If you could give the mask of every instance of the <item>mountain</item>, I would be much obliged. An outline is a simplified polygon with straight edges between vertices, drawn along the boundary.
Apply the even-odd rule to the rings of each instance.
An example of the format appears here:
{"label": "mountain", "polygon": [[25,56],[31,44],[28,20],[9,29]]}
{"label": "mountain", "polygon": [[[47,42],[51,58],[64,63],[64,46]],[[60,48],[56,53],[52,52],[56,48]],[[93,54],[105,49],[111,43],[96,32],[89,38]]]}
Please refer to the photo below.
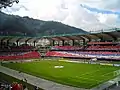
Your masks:
{"label": "mountain", "polygon": [[2,35],[7,36],[5,35],[10,36],[34,36],[32,37],[37,36],[45,36],[52,35],[67,34],[79,33],[84,34],[89,33],[85,31],[81,29],[80,29],[70,26],[63,24],[59,22],[51,21],[44,21],[31,18],[30,18],[26,16],[27,17],[22,17],[14,15],[8,15],[4,13],[0,12],[0,36],[4,36]]}

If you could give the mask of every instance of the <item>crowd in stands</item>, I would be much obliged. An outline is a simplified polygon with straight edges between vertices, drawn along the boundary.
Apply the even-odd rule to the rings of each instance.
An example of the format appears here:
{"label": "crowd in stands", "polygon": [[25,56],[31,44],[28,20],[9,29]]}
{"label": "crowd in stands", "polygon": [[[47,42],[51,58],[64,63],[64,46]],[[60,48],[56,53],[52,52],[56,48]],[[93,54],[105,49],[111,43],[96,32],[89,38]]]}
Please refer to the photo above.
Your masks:
{"label": "crowd in stands", "polygon": [[[114,43],[112,45],[112,42],[90,42],[85,46],[55,46],[51,47],[51,50],[47,52],[45,56],[49,57],[53,56],[58,57],[71,57],[86,58],[90,58],[94,57],[101,58],[109,58],[120,60],[120,44]],[[7,47],[7,50],[6,47],[5,47],[1,49],[0,48],[0,52],[3,52],[1,53],[0,54],[0,60],[4,60],[21,59],[33,58],[37,58],[41,57],[39,52],[35,51],[34,48],[34,47],[27,45],[22,45],[20,46]]]}
{"label": "crowd in stands", "polygon": [[93,44],[91,45],[96,44],[115,44],[112,42],[94,42],[90,41],[92,42],[88,42],[88,44]]}
{"label": "crowd in stands", "polygon": [[86,58],[91,58],[95,57],[100,59],[104,58],[102,59],[113,59],[120,60],[120,44],[114,43],[112,45],[112,42],[89,42],[87,46],[83,47],[75,48],[75,46],[55,46],[51,49],[53,50],[48,52],[47,51],[46,56],[66,57],[71,57]]}
{"label": "crowd in stands", "polygon": [[120,50],[120,46],[105,46],[95,45],[97,46],[91,45],[93,46],[89,46],[85,49],[90,50]]}
{"label": "crowd in stands", "polygon": [[84,58],[93,58],[94,57],[101,58],[112,59],[110,58],[114,59],[118,59],[117,60],[119,59],[120,61],[120,52],[101,52],[89,51],[91,52],[86,51],[82,52],[83,51],[50,51],[46,53],[46,56],[50,56],[63,57],[71,57]]}
{"label": "crowd in stands", "polygon": [[80,50],[84,47],[80,46],[54,46],[50,49],[55,50]]}
{"label": "crowd in stands", "polygon": [[[8,83],[7,81],[5,82],[0,82],[0,90],[29,90],[27,86],[25,84],[17,83],[19,82]],[[35,86],[33,86],[33,90],[39,90],[39,88]]]}
{"label": "crowd in stands", "polygon": [[0,60],[10,60],[23,59],[36,58],[40,58],[40,54],[36,51],[31,51],[27,52],[15,52],[17,53],[11,52],[10,53],[8,52],[2,53],[2,55],[0,55]]}
{"label": "crowd in stands", "polygon": [[0,60],[10,60],[23,59],[36,58],[40,58],[40,53],[34,50],[35,49],[31,46],[26,45],[23,45],[19,46],[15,46],[1,47],[0,50]]}
{"label": "crowd in stands", "polygon": [[12,51],[28,51],[33,50],[34,47],[32,46],[18,46],[10,48]]}
{"label": "crowd in stands", "polygon": [[2,47],[1,46],[0,51],[29,51],[34,50],[34,47],[32,46],[8,46],[4,47]]}

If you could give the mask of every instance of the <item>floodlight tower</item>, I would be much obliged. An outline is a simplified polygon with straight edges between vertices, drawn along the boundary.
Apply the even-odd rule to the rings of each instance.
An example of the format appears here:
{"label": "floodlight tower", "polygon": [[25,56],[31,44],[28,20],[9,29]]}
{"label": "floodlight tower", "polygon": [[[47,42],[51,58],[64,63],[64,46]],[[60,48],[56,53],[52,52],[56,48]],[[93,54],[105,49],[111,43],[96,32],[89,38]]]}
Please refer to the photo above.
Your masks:
{"label": "floodlight tower", "polygon": [[19,3],[19,0],[0,0],[0,10],[2,8],[11,7],[12,6],[14,2]]}

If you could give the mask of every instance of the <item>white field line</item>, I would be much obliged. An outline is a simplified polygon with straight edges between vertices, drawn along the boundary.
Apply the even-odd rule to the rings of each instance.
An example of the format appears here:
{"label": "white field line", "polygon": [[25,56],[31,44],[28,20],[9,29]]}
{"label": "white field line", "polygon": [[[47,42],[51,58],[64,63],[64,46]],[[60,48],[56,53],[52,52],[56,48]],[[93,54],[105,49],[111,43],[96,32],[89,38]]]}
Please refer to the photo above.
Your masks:
{"label": "white field line", "polygon": [[110,72],[109,72],[102,75],[103,76],[109,75],[109,74],[113,73],[114,76],[114,71]]}
{"label": "white field line", "polygon": [[92,79],[79,76],[77,76],[77,78],[81,78],[93,81],[95,81],[99,82],[101,80]]}
{"label": "white field line", "polygon": [[[88,72],[79,76],[76,77],[81,78],[89,80],[96,81],[98,83],[102,82],[102,80],[99,80],[88,78],[83,77],[85,76],[85,75],[94,73],[100,71],[100,69],[92,72],[90,72],[88,73]],[[93,76],[89,75],[91,76],[89,77],[95,77]],[[93,84],[92,83],[92,85],[93,85]]]}
{"label": "white field line", "polygon": [[[85,81],[81,81],[87,83],[86,80],[87,80],[90,81],[88,80],[92,81],[96,81],[96,85],[101,84],[99,83],[103,81],[102,80],[90,79],[91,78],[79,77],[78,75],[78,79],[79,78],[85,79]],[[90,83],[90,87],[91,86],[95,85],[95,83]]]}
{"label": "white field line", "polygon": [[[82,78],[87,80],[96,81],[96,86],[98,83],[98,85],[102,82],[104,81],[102,80],[93,79],[89,78],[85,78],[83,74],[82,76],[78,76],[78,78]],[[95,85],[91,83],[91,85],[89,86],[91,86]],[[91,76],[89,77],[95,77],[93,76],[89,75]],[[99,71],[101,70],[97,70],[96,72]],[[84,80],[83,82],[85,82]]]}
{"label": "white field line", "polygon": [[[96,79],[85,78],[85,77],[83,77],[84,75],[82,75],[82,77],[81,76],[77,78],[82,78],[88,80],[96,81],[98,85],[100,82],[103,82],[103,80],[96,80]],[[110,74],[110,73],[113,73],[113,76],[115,71],[110,72],[102,75],[103,76]],[[101,70],[96,70],[96,72]],[[90,75],[90,77],[95,77]],[[90,86],[94,85],[94,84],[92,84]],[[116,71],[119,71],[119,70],[116,70]],[[93,72],[92,72],[93,73]],[[86,75],[86,74],[85,74]]]}
{"label": "white field line", "polygon": [[[115,72],[120,71],[120,69],[115,71],[114,71],[101,75],[104,76],[108,75],[112,73],[113,73],[113,76]],[[117,76],[117,75],[116,74],[116,76]]]}
{"label": "white field line", "polygon": [[[81,76],[94,73],[100,71],[100,69],[92,72],[90,72],[88,74],[88,72],[81,75]],[[115,71],[111,71],[113,72],[106,73],[101,76],[109,75],[107,74],[113,73],[113,75]],[[74,62],[76,61],[66,61],[64,62],[68,62],[79,63],[77,62],[81,63],[78,61]],[[120,70],[115,70],[118,71]],[[91,77],[92,77],[92,76],[91,75]],[[94,76],[93,75],[93,77],[94,77]]]}
{"label": "white field line", "polygon": [[96,71],[89,72],[82,74],[81,75],[81,76],[85,76],[85,75],[94,73],[100,71],[100,69],[98,70],[94,70]]}

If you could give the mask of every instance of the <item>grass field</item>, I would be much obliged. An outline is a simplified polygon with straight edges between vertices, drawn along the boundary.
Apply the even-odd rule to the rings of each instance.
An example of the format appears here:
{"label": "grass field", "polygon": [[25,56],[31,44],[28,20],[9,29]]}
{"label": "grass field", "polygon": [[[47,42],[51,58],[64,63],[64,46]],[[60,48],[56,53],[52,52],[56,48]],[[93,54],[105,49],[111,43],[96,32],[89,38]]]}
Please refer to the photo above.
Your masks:
{"label": "grass field", "polygon": [[[77,63],[66,62],[58,61],[48,61],[44,60],[46,61],[33,62],[21,63],[9,63],[3,64],[4,66],[21,71],[39,77],[50,80],[54,81],[59,83],[68,85],[83,88],[91,88],[106,81],[111,79],[117,76],[113,74],[115,71],[120,69],[119,67],[108,66],[102,65],[89,64]],[[60,66],[58,65],[62,66],[61,65],[65,67],[63,68],[54,68],[54,66]]]}

